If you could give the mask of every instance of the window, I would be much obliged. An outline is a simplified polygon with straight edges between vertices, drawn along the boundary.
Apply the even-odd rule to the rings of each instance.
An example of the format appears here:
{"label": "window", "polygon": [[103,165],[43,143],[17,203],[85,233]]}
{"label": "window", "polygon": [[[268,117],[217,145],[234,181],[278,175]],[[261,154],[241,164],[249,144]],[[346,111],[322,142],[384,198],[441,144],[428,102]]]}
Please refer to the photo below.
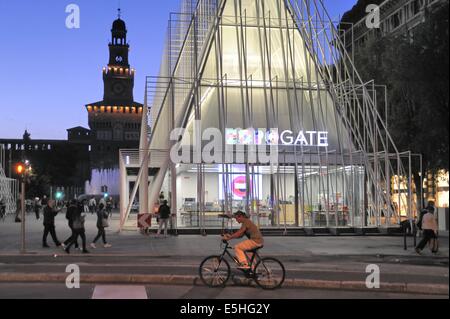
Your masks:
{"label": "window", "polygon": [[121,124],[116,124],[114,128],[114,140],[118,140],[119,141],[123,140],[123,128]]}
{"label": "window", "polygon": [[112,138],[112,132],[110,131],[97,131],[97,140],[111,140]]}

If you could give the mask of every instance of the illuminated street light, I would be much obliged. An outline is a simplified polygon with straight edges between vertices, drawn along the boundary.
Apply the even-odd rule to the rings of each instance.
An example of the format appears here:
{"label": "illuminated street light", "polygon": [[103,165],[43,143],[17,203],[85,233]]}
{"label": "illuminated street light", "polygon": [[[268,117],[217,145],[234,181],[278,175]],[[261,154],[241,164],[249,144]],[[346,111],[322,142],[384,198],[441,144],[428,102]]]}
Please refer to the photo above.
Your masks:
{"label": "illuminated street light", "polygon": [[15,167],[15,172],[22,177],[22,176],[25,172],[26,171],[26,167],[25,164],[21,163],[17,163]]}

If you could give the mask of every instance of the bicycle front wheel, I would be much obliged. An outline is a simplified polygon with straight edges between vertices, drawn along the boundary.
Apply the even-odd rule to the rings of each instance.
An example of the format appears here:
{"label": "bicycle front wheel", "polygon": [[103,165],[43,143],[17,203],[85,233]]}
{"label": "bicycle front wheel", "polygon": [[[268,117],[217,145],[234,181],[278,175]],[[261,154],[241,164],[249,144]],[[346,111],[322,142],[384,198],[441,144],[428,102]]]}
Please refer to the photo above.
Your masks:
{"label": "bicycle front wheel", "polygon": [[199,274],[201,279],[204,284],[210,287],[223,287],[229,279],[231,272],[229,263],[224,259],[219,256],[211,256],[204,259],[199,268]]}
{"label": "bicycle front wheel", "polygon": [[285,277],[285,269],[282,263],[278,260],[270,257],[266,257],[261,259],[257,264],[254,271],[255,275],[255,281],[261,288],[270,290],[279,288],[284,283]]}

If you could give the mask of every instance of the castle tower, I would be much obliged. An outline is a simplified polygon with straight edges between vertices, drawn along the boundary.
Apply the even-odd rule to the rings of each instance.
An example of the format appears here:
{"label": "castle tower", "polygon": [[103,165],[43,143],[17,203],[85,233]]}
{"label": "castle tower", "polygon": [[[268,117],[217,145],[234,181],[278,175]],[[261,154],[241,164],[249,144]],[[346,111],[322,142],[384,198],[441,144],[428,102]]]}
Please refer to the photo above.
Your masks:
{"label": "castle tower", "polygon": [[143,105],[134,101],[133,92],[134,84],[135,70],[130,67],[129,60],[129,45],[127,42],[127,32],[126,23],[121,18],[119,8],[119,14],[118,19],[113,22],[111,33],[112,36],[109,45],[109,62],[107,66],[103,68],[104,95],[102,101],[88,104],[86,106],[89,118],[89,126],[92,132],[91,165],[93,169],[114,169],[118,168],[119,149],[139,148],[140,129],[143,109]]}

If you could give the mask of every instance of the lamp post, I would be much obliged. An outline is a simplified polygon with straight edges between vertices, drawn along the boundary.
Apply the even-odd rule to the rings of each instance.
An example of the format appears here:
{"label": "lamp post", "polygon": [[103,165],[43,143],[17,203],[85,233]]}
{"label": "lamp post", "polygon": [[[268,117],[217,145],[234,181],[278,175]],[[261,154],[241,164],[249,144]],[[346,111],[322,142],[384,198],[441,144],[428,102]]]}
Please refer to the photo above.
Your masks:
{"label": "lamp post", "polygon": [[21,254],[25,254],[26,253],[25,236],[25,215],[26,217],[25,210],[25,178],[21,178],[21,248],[20,252]]}
{"label": "lamp post", "polygon": [[26,179],[31,168],[28,161],[26,161],[24,165],[24,163],[17,163],[15,167],[15,171],[16,173],[19,177],[21,184],[21,246],[20,251],[21,255],[26,253],[25,232],[25,220],[26,216],[25,211],[25,203]]}

